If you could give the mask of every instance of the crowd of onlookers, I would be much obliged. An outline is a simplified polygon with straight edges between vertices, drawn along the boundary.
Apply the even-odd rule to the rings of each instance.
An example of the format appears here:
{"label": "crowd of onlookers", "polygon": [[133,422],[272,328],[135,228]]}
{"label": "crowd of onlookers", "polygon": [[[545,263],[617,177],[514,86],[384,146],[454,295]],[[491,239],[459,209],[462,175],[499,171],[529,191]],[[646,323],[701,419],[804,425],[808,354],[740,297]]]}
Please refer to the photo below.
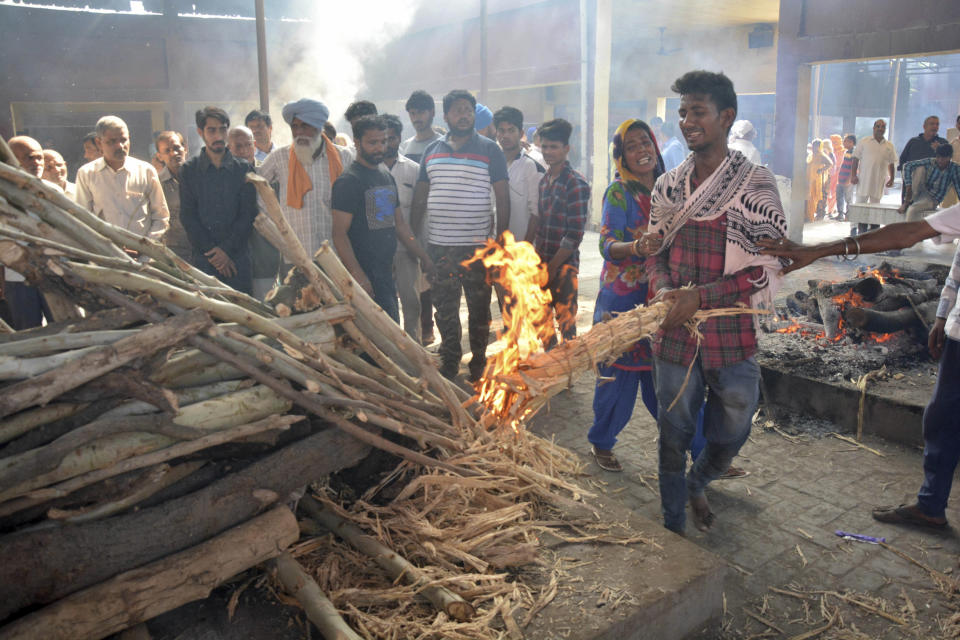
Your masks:
{"label": "crowd of onlookers", "polygon": [[[925,118],[922,132],[908,141],[898,156],[892,142],[885,138],[887,122],[880,118],[874,123],[872,135],[858,139],[854,134],[833,134],[826,138],[813,140],[807,148],[807,179],[806,220],[811,221],[828,218],[847,220],[849,204],[860,203],[876,204],[882,200],[886,189],[893,187],[897,171],[901,172],[902,186],[899,211],[908,221],[918,220],[942,206],[955,205],[960,185],[960,115],[956,126],[948,130],[946,139],[938,135],[940,123],[937,115]],[[854,231],[861,232],[871,228],[869,224],[858,224]]]}
{"label": "crowd of onlookers", "polygon": [[[292,143],[279,148],[273,141],[274,118],[258,109],[246,114],[242,125],[233,125],[227,111],[211,105],[195,112],[195,127],[203,147],[191,156],[183,130],[156,131],[153,141],[154,155],[146,161],[130,156],[130,129],[121,118],[108,114],[97,121],[95,130],[81,140],[83,161],[71,183],[63,155],[27,136],[14,136],[8,144],[22,167],[109,222],[163,243],[182,259],[240,291],[263,300],[284,274],[281,256],[256,230],[253,222],[264,204],[245,177],[255,170],[272,185],[288,224],[311,256],[328,241],[363,288],[396,320],[416,339],[426,344],[434,342],[434,323],[440,328],[442,371],[452,378],[460,367],[459,303],[461,290],[470,307],[471,378],[478,377],[484,366],[489,323],[490,284],[482,267],[461,265],[480,244],[506,230],[535,244],[548,266],[562,333],[569,338],[575,328],[578,248],[586,220],[590,186],[566,161],[572,126],[560,119],[527,128],[520,110],[506,106],[494,113],[466,91],[454,91],[443,98],[445,128],[434,125],[436,101],[424,91],[414,91],[405,105],[413,135],[403,136],[404,122],[364,99],[350,104],[344,114],[353,138],[335,131],[324,103],[306,98],[285,104],[281,114],[292,135]],[[42,295],[15,272],[6,268],[0,314],[16,330],[37,326],[50,317]],[[541,176],[551,177],[542,190]]]}

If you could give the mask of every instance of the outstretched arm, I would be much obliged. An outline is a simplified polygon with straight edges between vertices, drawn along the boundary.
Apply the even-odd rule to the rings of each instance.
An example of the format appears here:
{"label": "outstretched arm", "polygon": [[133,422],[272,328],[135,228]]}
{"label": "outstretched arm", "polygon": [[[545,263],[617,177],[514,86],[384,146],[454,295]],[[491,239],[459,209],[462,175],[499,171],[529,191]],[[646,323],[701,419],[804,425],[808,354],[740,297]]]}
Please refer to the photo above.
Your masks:
{"label": "outstretched arm", "polygon": [[797,244],[785,239],[775,240],[761,240],[757,243],[763,248],[763,254],[787,258],[792,262],[782,270],[784,274],[802,268],[823,257],[834,255],[848,255],[874,253],[887,250],[908,248],[924,240],[940,235],[927,221],[895,223],[853,238],[846,238],[832,242],[806,246]]}

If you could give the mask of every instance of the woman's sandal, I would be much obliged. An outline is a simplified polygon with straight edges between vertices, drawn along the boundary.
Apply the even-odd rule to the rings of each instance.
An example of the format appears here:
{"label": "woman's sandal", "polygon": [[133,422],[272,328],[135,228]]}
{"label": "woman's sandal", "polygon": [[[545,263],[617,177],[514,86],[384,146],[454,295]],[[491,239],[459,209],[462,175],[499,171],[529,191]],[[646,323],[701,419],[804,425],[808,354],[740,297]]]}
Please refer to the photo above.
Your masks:
{"label": "woman's sandal", "polygon": [[616,472],[622,472],[623,469],[620,463],[612,451],[602,451],[591,445],[591,452],[599,467],[607,471]]}

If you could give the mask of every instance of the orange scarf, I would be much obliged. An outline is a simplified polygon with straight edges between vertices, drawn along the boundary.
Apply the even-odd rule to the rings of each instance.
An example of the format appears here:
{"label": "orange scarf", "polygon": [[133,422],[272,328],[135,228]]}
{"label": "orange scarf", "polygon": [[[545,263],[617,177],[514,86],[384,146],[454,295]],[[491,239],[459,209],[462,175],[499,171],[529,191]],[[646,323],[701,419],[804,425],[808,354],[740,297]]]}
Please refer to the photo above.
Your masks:
{"label": "orange scarf", "polygon": [[[291,144],[289,159],[289,171],[287,189],[287,206],[297,209],[302,209],[305,195],[314,188],[306,170],[299,160]],[[343,172],[343,165],[339,154],[325,134],[321,134],[327,157],[331,186]]]}

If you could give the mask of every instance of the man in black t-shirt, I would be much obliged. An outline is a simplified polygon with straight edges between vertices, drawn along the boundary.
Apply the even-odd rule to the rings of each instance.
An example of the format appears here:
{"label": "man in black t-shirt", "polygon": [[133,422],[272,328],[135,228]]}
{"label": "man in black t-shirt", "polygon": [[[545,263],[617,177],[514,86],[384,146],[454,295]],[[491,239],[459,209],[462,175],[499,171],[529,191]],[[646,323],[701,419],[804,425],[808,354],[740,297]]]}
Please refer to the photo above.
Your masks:
{"label": "man in black t-shirt", "polygon": [[398,205],[397,189],[392,175],[381,166],[386,150],[386,125],[379,116],[368,115],[358,118],[353,124],[353,133],[357,154],[356,159],[332,185],[333,242],[336,250],[344,265],[359,285],[399,324],[399,309],[393,271],[393,263],[398,238],[413,255],[418,257],[425,272],[429,272],[433,266],[426,253],[416,240]]}

